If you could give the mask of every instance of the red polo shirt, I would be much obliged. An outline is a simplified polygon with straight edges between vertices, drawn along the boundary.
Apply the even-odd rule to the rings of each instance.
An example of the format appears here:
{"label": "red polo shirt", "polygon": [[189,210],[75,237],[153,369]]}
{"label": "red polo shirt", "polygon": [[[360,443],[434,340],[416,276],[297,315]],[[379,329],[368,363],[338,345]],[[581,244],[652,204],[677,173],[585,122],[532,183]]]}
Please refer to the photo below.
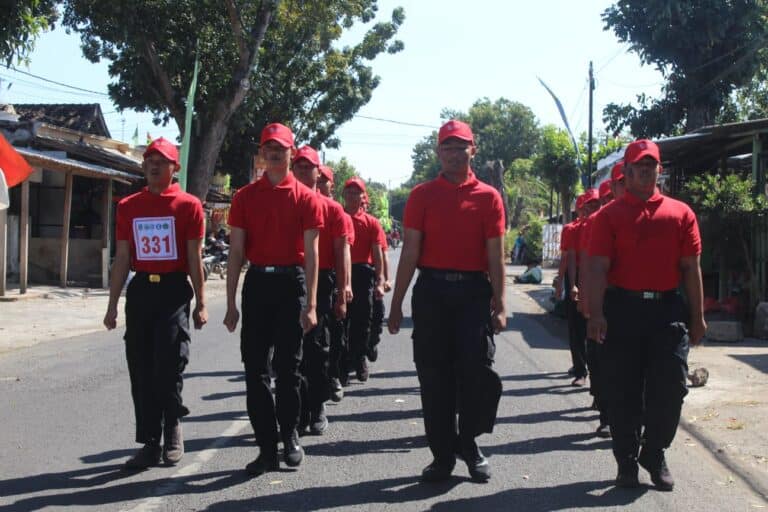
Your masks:
{"label": "red polo shirt", "polygon": [[361,208],[355,214],[350,215],[354,228],[354,242],[351,246],[351,264],[357,264],[362,263],[373,264],[372,249],[373,244],[380,245],[379,238],[380,225],[377,219],[365,212]]}
{"label": "red polo shirt", "polygon": [[379,234],[378,236],[379,244],[382,248],[382,251],[386,251],[388,248],[387,238],[386,234],[381,226],[379,226]]}
{"label": "red polo shirt", "polygon": [[454,184],[441,175],[430,181],[415,187],[411,192],[405,207],[404,227],[422,232],[422,243],[418,266],[423,267],[464,271],[488,271],[486,240],[503,236],[505,229],[504,211],[500,195],[494,188],[479,181],[470,170],[468,179],[460,184]]}
{"label": "red polo shirt", "polygon": [[702,250],[697,218],[686,203],[661,195],[657,189],[651,198],[644,202],[627,191],[620,200],[614,200],[599,211],[593,221],[589,249],[590,256],[610,257],[610,266],[607,284],[635,291],[665,291],[677,288],[680,280],[679,262],[681,258],[699,255]]}
{"label": "red polo shirt", "polygon": [[273,187],[266,174],[257,181],[242,188],[233,197],[228,220],[230,226],[245,230],[245,255],[252,264],[260,266],[276,265],[280,266],[304,265],[304,250],[303,237],[306,230],[323,228],[323,213],[320,201],[314,192],[296,180],[290,171],[285,179]]}
{"label": "red polo shirt", "polygon": [[348,243],[352,244],[354,240],[354,229],[351,219],[344,211],[341,205],[332,199],[318,193],[317,195],[321,205],[324,220],[323,227],[320,231],[319,240],[319,268],[325,270],[335,269],[334,241],[342,236],[346,237]]}
{"label": "red polo shirt", "polygon": [[202,206],[198,198],[181,190],[179,184],[175,183],[160,194],[152,194],[146,187],[141,191],[125,198],[118,202],[116,220],[116,239],[129,241],[131,253],[131,268],[138,272],[158,273],[177,272],[188,272],[187,241],[203,239],[204,233],[204,216]]}

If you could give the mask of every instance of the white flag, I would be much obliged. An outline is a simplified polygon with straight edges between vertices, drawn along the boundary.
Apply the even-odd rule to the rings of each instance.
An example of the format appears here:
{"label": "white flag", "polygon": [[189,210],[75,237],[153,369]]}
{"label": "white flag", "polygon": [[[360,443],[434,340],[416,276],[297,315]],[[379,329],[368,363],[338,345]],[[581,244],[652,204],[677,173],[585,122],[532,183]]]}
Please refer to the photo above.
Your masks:
{"label": "white flag", "polygon": [[0,210],[8,208],[10,203],[8,189],[3,170],[0,167]]}

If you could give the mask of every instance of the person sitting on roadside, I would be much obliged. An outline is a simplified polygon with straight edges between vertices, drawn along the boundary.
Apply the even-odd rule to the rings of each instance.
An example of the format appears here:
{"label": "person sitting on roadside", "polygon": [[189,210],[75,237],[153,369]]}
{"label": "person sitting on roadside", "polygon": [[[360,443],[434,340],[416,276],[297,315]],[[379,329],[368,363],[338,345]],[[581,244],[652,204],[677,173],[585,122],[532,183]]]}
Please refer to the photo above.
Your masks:
{"label": "person sitting on roadside", "polygon": [[526,262],[527,269],[523,274],[514,277],[514,282],[518,284],[542,284],[542,270],[539,261],[530,259]]}

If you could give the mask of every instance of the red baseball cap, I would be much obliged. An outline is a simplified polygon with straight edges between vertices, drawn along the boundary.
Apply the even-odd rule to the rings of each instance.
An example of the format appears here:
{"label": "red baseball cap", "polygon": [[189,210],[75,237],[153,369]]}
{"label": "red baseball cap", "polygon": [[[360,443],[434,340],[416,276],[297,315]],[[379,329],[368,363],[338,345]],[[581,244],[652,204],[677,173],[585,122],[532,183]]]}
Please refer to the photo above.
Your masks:
{"label": "red baseball cap", "polygon": [[624,161],[631,164],[637,162],[644,157],[649,156],[653,158],[656,162],[660,162],[660,151],[657,145],[653,141],[646,139],[639,139],[629,144],[625,150]]}
{"label": "red baseball cap", "polygon": [[294,135],[288,127],[279,123],[273,123],[264,127],[261,133],[260,140],[260,145],[262,145],[269,141],[275,141],[285,148],[293,147],[294,143]]}
{"label": "red baseball cap", "polygon": [[180,164],[178,150],[175,144],[168,140],[162,137],[159,137],[151,142],[147,147],[143,155],[144,158],[153,153],[158,153],[168,160],[173,162],[178,165]]}
{"label": "red baseball cap", "polygon": [[438,135],[438,144],[442,144],[447,139],[452,138],[456,138],[474,143],[474,137],[470,126],[466,123],[456,120],[450,120],[441,126]]}
{"label": "red baseball cap", "polygon": [[353,177],[348,179],[345,183],[343,188],[346,189],[350,187],[356,187],[366,194],[366,188],[364,183],[359,177]]}
{"label": "red baseball cap", "polygon": [[334,182],[333,175],[333,170],[329,167],[324,165],[320,165],[319,168],[319,173],[329,181],[332,183]]}
{"label": "red baseball cap", "polygon": [[624,179],[623,169],[624,167],[624,160],[620,160],[611,168],[611,181],[619,181]]}
{"label": "red baseball cap", "polygon": [[589,202],[594,201],[599,201],[599,194],[598,190],[593,188],[589,188],[582,194],[577,198],[576,207],[581,208]]}
{"label": "red baseball cap", "polygon": [[612,194],[611,187],[611,182],[610,180],[606,180],[601,183],[599,187],[599,196],[601,199],[607,196]]}
{"label": "red baseball cap", "polygon": [[307,160],[316,167],[320,165],[319,155],[315,149],[308,145],[305,145],[298,149],[292,161],[295,162],[303,158]]}

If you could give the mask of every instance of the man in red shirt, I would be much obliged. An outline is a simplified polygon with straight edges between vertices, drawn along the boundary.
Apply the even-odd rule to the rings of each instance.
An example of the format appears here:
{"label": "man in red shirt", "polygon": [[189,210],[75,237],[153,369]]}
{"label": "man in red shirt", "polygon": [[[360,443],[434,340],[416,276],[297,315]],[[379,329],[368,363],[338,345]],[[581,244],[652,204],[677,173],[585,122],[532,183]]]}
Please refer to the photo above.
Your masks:
{"label": "man in red shirt", "polygon": [[[240,317],[235,298],[241,268],[246,260],[250,262],[242,291],[243,321],[241,331],[241,349],[245,370],[248,413],[260,448],[259,456],[245,467],[250,475],[258,475],[278,469],[277,445],[278,441],[277,422],[280,426],[284,462],[291,467],[298,466],[304,457],[297,433],[300,411],[300,366],[303,335],[317,326],[318,235],[323,225],[323,212],[317,194],[296,180],[289,167],[294,151],[294,136],[289,128],[279,123],[266,125],[261,134],[259,153],[265,163],[266,171],[257,181],[240,189],[233,198],[229,216],[231,230],[227,278],[227,311],[223,322],[231,333],[235,330]],[[273,368],[276,373],[276,398],[272,397],[269,364],[271,350],[273,350]]]}
{"label": "man in red shirt", "polygon": [[[683,399],[687,393],[686,378],[689,345],[698,345],[705,331],[700,263],[701,242],[696,216],[685,203],[661,195],[656,185],[660,169],[659,147],[650,140],[638,140],[626,147],[624,160],[625,195],[604,207],[593,220],[590,240],[589,337],[600,343],[606,405],[611,426],[613,450],[618,464],[617,486],[638,487],[638,463],[648,471],[655,486],[661,490],[673,490],[674,481],[665,461],[664,450],[670,446],[678,426]],[[640,452],[640,430],[644,426],[644,443]],[[682,285],[687,299],[687,305],[677,290]]]}
{"label": "man in red shirt", "polygon": [[177,148],[168,140],[160,138],[153,141],[144,152],[143,171],[148,184],[143,190],[120,201],[117,208],[116,225],[116,254],[112,269],[109,300],[103,324],[110,330],[116,328],[117,302],[130,269],[136,271],[126,291],[126,352],[136,419],[136,441],[144,445],[124,465],[129,469],[142,469],[158,464],[161,457],[160,441],[163,436],[162,457],[167,464],[176,464],[183,457],[184,449],[180,418],[190,413],[182,402],[183,370],[188,362],[190,335],[189,324],[190,302],[194,293],[196,305],[192,314],[196,330],[200,329],[207,321],[201,251],[204,234],[204,218],[202,206],[198,198],[183,191],[172,179],[180,167]]}
{"label": "man in red shirt", "polygon": [[[357,379],[362,382],[368,381],[369,372],[366,357],[371,330],[372,312],[374,296],[383,296],[383,258],[379,235],[381,228],[377,219],[364,211],[363,202],[366,191],[364,182],[360,178],[352,177],[344,185],[343,193],[345,212],[351,216],[355,232],[354,241],[351,247],[352,279],[353,300],[348,309],[349,356],[346,362],[355,369]],[[348,380],[348,367],[341,370],[342,385]]]}
{"label": "man in red shirt", "polygon": [[302,396],[302,413],[299,428],[299,434],[308,428],[313,435],[322,435],[328,424],[324,404],[331,396],[331,378],[329,374],[330,356],[330,323],[342,320],[346,315],[346,293],[345,286],[349,281],[348,273],[351,266],[350,251],[350,242],[354,240],[354,230],[351,220],[345,213],[341,205],[317,191],[320,161],[316,150],[309,146],[302,146],[293,158],[293,172],[298,180],[316,193],[322,208],[324,221],[319,236],[319,269],[317,297],[317,309],[318,325],[304,336],[303,349],[302,372],[306,386],[302,388],[305,392]]}
{"label": "man in red shirt", "polygon": [[483,482],[491,478],[490,466],[474,440],[482,433],[492,431],[501,390],[500,378],[491,370],[496,347],[492,336],[505,328],[506,316],[504,294],[504,212],[500,195],[495,189],[479,181],[470,168],[470,161],[477,151],[471,129],[466,123],[450,120],[439,129],[437,152],[442,171],[438,177],[413,189],[406,204],[404,219],[404,240],[389,317],[389,329],[392,334],[398,333],[403,318],[402,303],[416,268],[420,270],[413,292],[412,303],[414,361],[419,379],[426,436],[434,460],[422,472],[422,481],[435,482],[450,478],[458,451],[465,462],[473,480]]}
{"label": "man in red shirt", "polygon": [[[378,358],[378,346],[381,340],[381,335],[383,331],[383,322],[386,311],[383,294],[374,294],[372,308],[372,317],[370,335],[367,345],[367,357],[370,362],[375,362]],[[391,289],[391,283],[389,279],[389,273],[388,246],[386,234],[381,226],[379,226],[378,240],[382,251],[382,268],[383,278],[382,289],[384,293],[388,293]],[[364,207],[367,213],[370,204],[367,194],[364,197]]]}
{"label": "man in red shirt", "polygon": [[[331,399],[336,402],[342,401],[344,394],[341,382],[342,377],[348,377],[348,373],[343,375],[346,365],[345,361],[348,356],[347,308],[353,298],[351,282],[351,259],[347,262],[346,281],[342,287],[345,297],[345,302],[336,301],[336,315],[329,318],[330,351],[329,372],[331,379]],[[328,166],[320,165],[317,186],[319,193],[328,198],[332,199],[332,193],[334,181],[333,170]],[[351,234],[348,240],[350,246],[354,240],[354,228],[351,217],[344,211],[344,221],[347,225],[347,229]]]}

